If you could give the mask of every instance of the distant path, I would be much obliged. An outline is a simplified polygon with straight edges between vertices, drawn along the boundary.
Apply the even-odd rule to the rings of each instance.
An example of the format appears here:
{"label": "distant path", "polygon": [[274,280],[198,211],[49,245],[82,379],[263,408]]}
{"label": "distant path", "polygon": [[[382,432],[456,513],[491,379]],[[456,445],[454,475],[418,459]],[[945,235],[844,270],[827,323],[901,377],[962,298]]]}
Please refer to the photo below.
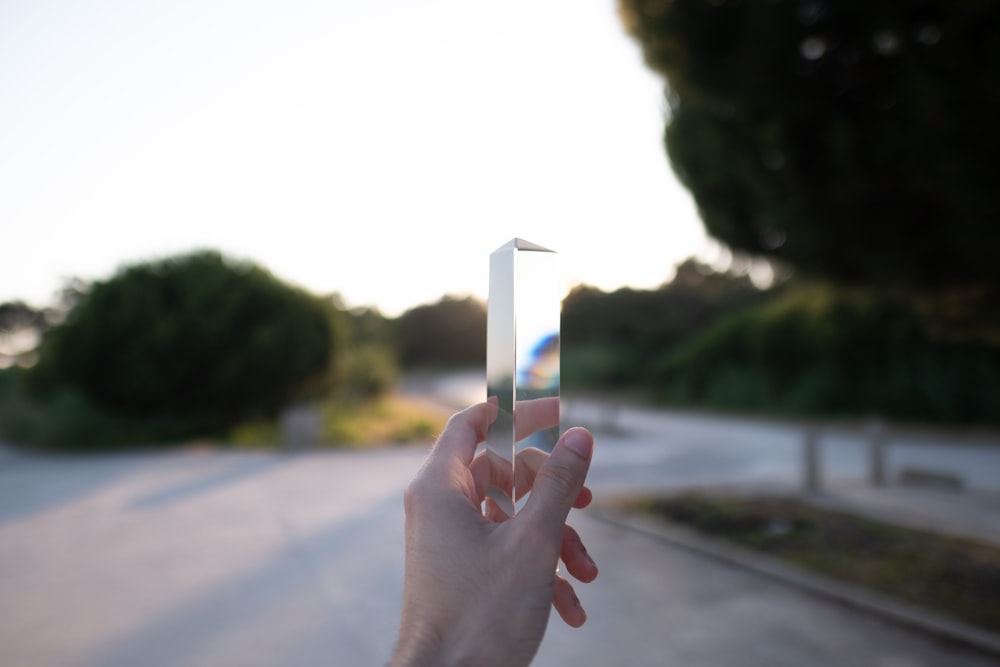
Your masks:
{"label": "distant path", "polygon": [[439,407],[454,412],[484,400],[486,396],[485,372],[478,369],[469,369],[450,372],[424,372],[407,375],[401,381],[399,391],[407,396],[422,399]]}

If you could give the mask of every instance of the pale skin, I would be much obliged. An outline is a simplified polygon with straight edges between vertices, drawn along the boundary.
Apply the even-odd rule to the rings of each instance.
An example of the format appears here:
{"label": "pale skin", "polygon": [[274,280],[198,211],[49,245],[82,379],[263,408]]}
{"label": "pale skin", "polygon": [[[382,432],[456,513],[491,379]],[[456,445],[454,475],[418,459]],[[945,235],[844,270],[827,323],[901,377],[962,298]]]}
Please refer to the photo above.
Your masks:
{"label": "pale skin", "polygon": [[[535,449],[518,460],[527,475],[517,481],[532,491],[523,508],[511,519],[485,498],[487,485],[511,489],[510,469],[487,453],[475,454],[497,412],[494,404],[480,403],[453,416],[405,494],[406,526],[406,569],[399,639],[390,667],[443,667],[473,665],[480,667],[515,667],[529,665],[541,642],[552,606],[569,626],[580,627],[587,618],[571,582],[560,574],[564,571],[584,584],[593,580],[598,571],[575,530],[565,523],[571,509],[586,507],[593,497],[584,484],[593,451],[593,438],[586,429],[574,428],[564,433],[549,456]],[[558,401],[545,399],[518,406],[517,438],[558,423]],[[556,573],[560,558],[565,568]]]}

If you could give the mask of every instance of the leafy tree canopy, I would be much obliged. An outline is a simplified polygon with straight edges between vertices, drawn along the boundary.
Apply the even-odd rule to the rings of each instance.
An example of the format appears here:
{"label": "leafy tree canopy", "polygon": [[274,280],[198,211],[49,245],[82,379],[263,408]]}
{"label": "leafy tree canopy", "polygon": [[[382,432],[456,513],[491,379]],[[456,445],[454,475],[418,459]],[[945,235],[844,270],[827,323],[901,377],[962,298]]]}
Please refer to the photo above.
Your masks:
{"label": "leafy tree canopy", "polygon": [[995,290],[1000,283],[1000,263],[994,259],[1000,243],[1000,199],[995,178],[1000,139],[997,123],[1000,98],[1000,4],[987,0],[618,0],[625,28],[640,41],[647,64],[666,78],[669,114],[664,143],[675,171],[692,192],[709,233],[735,249],[787,262],[801,271],[860,285],[976,295]]}
{"label": "leafy tree canopy", "polygon": [[92,284],[81,295],[64,320],[44,337],[37,375],[47,387],[75,386],[94,404],[125,417],[175,419],[199,430],[218,431],[249,417],[272,414],[288,401],[324,384],[334,355],[336,331],[333,308],[310,294],[282,282],[255,264],[231,260],[209,250],[127,267],[108,280]]}
{"label": "leafy tree canopy", "polygon": [[417,306],[405,312],[396,319],[398,347],[401,361],[405,367],[429,366],[434,367],[458,367],[484,364],[486,356],[486,305],[471,297],[446,296],[436,303]]}

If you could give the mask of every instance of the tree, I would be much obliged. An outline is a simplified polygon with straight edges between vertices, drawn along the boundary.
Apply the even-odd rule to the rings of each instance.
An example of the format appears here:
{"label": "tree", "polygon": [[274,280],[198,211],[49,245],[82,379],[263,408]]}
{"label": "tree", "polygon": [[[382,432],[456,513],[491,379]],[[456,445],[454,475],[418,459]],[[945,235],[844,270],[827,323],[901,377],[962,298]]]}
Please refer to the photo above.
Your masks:
{"label": "tree", "polygon": [[21,301],[0,303],[0,369],[16,363],[33,363],[35,347],[48,324],[46,310],[35,308]]}
{"label": "tree", "polygon": [[345,318],[347,333],[345,342],[350,351],[338,370],[338,389],[342,398],[372,398],[390,391],[398,380],[398,363],[394,337],[394,323],[376,308],[364,306],[341,311]]}
{"label": "tree", "polygon": [[650,381],[650,361],[668,349],[702,332],[712,321],[729,312],[754,306],[771,297],[777,289],[759,290],[746,275],[713,271],[711,267],[690,258],[677,265],[674,279],[654,290],[622,288],[610,293],[588,286],[577,286],[564,298],[562,310],[562,344],[566,384],[610,386],[641,384]]}
{"label": "tree", "polygon": [[397,337],[401,362],[406,367],[423,366],[456,367],[485,364],[486,354],[486,305],[471,297],[464,298],[446,296],[434,304],[421,305],[408,310],[397,318]]}
{"label": "tree", "polygon": [[708,233],[735,249],[780,260],[804,272],[848,284],[891,289],[949,299],[970,298],[981,316],[983,299],[997,298],[1000,264],[994,258],[1000,239],[1000,198],[994,175],[1000,140],[996,119],[1000,103],[1000,5],[989,0],[814,0],[758,2],[754,0],[620,0],[619,7],[625,28],[640,42],[647,64],[666,78],[669,113],[664,142],[676,174],[693,193]]}
{"label": "tree", "polygon": [[42,341],[38,378],[47,387],[73,386],[100,408],[125,417],[176,421],[193,431],[218,432],[247,418],[271,415],[287,402],[323,387],[336,349],[333,307],[298,288],[287,285],[254,264],[225,258],[216,252],[204,251],[127,267],[108,280],[91,284],[64,318]]}
{"label": "tree", "polygon": [[897,300],[825,286],[791,289],[758,307],[731,313],[716,320],[700,335],[662,352],[648,361],[659,398],[673,405],[785,416],[864,417],[870,415],[926,423],[972,423],[995,425],[1000,421],[1000,349],[931,338],[913,312]]}

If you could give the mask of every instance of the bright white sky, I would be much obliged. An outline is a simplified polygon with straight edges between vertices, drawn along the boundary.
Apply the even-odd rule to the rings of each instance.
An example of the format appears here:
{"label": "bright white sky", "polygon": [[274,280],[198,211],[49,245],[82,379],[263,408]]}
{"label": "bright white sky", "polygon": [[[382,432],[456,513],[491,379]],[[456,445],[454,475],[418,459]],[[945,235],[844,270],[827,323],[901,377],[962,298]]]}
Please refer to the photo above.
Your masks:
{"label": "bright white sky", "polygon": [[611,0],[364,0],[90,0],[13,0],[0,3],[0,302],[19,298],[46,305],[65,277],[106,278],[120,265],[206,246],[261,263],[282,278],[318,293],[339,291],[350,305],[375,305],[390,316],[448,294],[487,296],[489,253],[516,235],[560,252],[570,280],[604,288],[657,286],[671,275],[674,264],[692,254],[706,255],[709,247],[689,195],[677,184],[662,149],[662,83],[643,64],[638,46],[622,32]]}

